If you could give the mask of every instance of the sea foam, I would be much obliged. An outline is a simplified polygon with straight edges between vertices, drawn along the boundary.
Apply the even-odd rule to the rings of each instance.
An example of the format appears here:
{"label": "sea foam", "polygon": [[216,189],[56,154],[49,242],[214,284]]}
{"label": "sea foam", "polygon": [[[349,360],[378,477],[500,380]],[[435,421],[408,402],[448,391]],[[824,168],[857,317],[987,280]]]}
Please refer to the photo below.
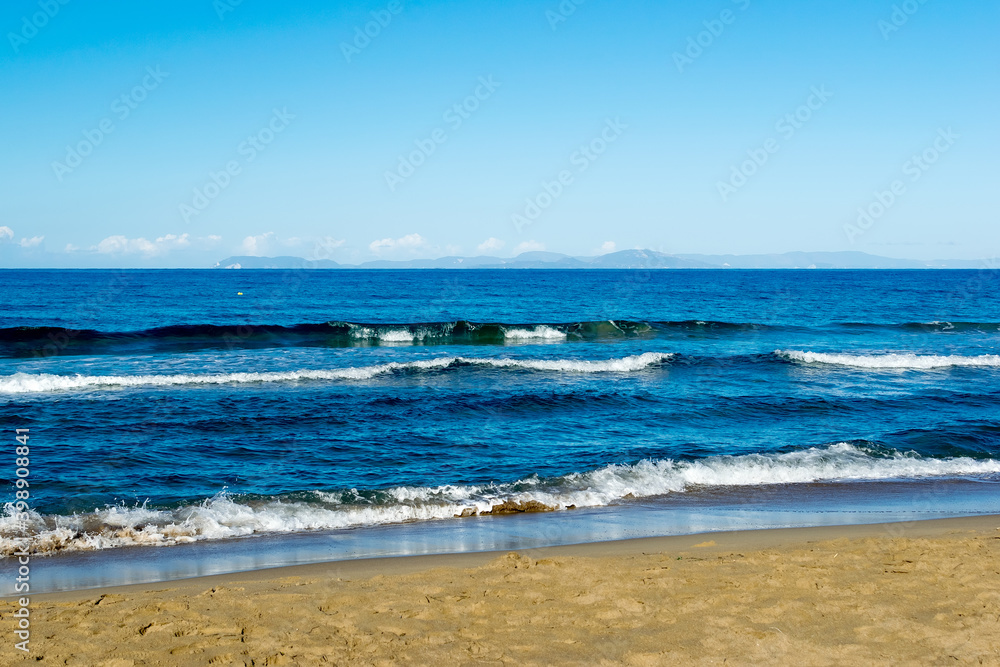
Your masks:
{"label": "sea foam", "polygon": [[818,353],[792,350],[776,350],[774,355],[792,361],[806,363],[834,364],[861,368],[882,369],[916,369],[921,370],[954,367],[1000,367],[1000,355],[984,355],[972,356],[950,355],[945,356],[933,355],[920,355],[909,353],[901,353],[870,355]]}
{"label": "sea foam", "polygon": [[568,338],[566,333],[550,326],[544,325],[540,325],[529,328],[502,328],[503,333],[505,340],[514,341],[547,340],[564,340]]}
{"label": "sea foam", "polygon": [[446,357],[406,362],[391,362],[378,365],[332,369],[207,374],[119,375],[96,376],[92,375],[16,374],[0,377],[0,394],[21,394],[104,387],[156,387],[160,386],[238,384],[305,381],[365,380],[398,371],[432,371],[461,366],[468,366],[575,373],[630,372],[642,370],[669,360],[673,355],[669,353],[648,352],[642,354],[604,360],[540,359],[523,359],[480,357]]}
{"label": "sea foam", "polygon": [[399,487],[377,491],[315,491],[292,499],[279,497],[249,500],[223,492],[200,503],[172,509],[115,506],[72,516],[43,516],[33,511],[21,515],[8,502],[0,519],[0,554],[9,555],[22,548],[34,553],[103,549],[134,545],[168,545],[265,533],[289,533],[440,519],[523,510],[562,510],[571,508],[604,506],[632,498],[646,498],[690,491],[695,489],[861,480],[891,480],[965,476],[993,477],[1000,474],[1000,461],[994,459],[932,458],[899,451],[880,451],[850,443],[837,444],[782,453],[718,456],[695,460],[644,460],[634,464],[613,464],[591,471],[545,479],[533,476],[509,483]]}

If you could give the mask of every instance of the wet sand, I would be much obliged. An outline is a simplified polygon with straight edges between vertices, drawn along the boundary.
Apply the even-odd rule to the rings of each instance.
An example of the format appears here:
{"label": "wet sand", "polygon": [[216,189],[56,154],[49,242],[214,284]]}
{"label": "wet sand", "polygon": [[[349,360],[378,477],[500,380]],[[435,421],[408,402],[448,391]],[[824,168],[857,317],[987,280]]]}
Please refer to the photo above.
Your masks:
{"label": "wet sand", "polygon": [[504,554],[480,553],[324,563],[154,584],[31,596],[31,653],[14,650],[14,601],[0,601],[0,627],[5,627],[0,665],[25,661],[74,665],[468,665],[627,664],[632,665],[873,664],[1000,664],[1000,516],[990,516],[891,524],[733,532],[544,548]]}

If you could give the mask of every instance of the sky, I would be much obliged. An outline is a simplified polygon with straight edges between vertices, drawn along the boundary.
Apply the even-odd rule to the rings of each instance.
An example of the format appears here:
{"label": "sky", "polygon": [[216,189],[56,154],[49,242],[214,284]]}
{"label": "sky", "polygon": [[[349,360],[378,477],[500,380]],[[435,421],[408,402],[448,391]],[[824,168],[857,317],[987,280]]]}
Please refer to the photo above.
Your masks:
{"label": "sky", "polygon": [[170,3],[64,0],[8,0],[0,5],[0,267],[209,267],[229,255],[289,255],[342,262],[481,254],[508,257],[533,249],[587,256],[632,248],[706,254],[852,250],[913,259],[974,259],[1000,256],[995,199],[1000,117],[1000,3],[977,0],[710,0],[691,2],[584,0],[269,2],[262,0],[179,0]]}

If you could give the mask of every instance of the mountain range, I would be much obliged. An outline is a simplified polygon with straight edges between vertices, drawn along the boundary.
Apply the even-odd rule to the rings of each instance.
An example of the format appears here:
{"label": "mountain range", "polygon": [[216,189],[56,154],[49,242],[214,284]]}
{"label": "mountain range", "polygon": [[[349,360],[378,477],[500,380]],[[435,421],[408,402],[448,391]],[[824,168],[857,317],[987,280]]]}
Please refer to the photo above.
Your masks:
{"label": "mountain range", "polygon": [[732,255],[673,254],[637,249],[620,251],[597,256],[571,256],[553,252],[532,251],[507,259],[490,256],[463,257],[451,256],[433,259],[391,260],[375,260],[356,265],[343,264],[330,260],[311,260],[288,256],[274,257],[232,256],[217,262],[213,268],[234,269],[290,269],[297,268],[320,269],[723,269],[727,268],[742,269],[975,269],[987,266],[983,260],[915,260],[887,258],[856,251],[830,252],[793,252],[778,254]]}

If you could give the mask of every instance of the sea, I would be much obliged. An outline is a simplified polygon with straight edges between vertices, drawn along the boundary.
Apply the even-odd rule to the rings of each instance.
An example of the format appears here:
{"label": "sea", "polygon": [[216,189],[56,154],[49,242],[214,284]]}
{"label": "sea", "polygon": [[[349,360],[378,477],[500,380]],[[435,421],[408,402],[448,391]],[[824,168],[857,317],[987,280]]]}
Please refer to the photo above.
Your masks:
{"label": "sea", "polygon": [[1000,512],[1000,270],[975,270],[0,270],[0,416],[5,430],[0,465],[6,495],[0,522],[0,557],[31,553],[34,590],[63,590],[323,560],[515,548],[732,529],[881,522]]}

